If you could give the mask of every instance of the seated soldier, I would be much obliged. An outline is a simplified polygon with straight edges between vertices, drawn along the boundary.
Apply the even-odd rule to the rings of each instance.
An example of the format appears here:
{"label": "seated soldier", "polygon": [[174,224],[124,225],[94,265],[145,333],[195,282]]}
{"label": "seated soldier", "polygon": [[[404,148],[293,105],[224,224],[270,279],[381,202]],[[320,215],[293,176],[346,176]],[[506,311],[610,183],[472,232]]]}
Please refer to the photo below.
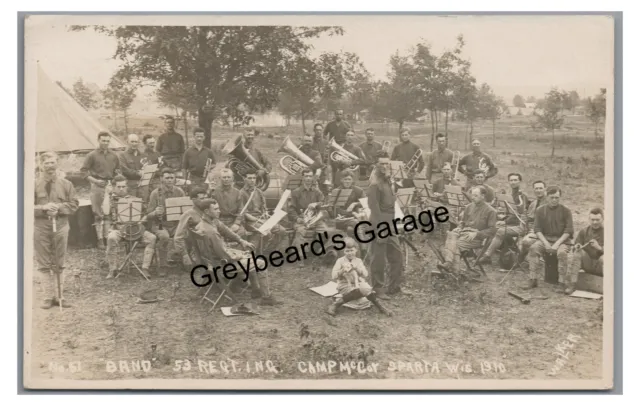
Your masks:
{"label": "seated soldier", "polygon": [[[336,228],[346,230],[348,234],[352,234],[355,226],[359,221],[360,213],[359,209],[363,206],[359,204],[359,200],[366,197],[364,190],[354,184],[354,177],[352,172],[348,170],[345,170],[340,173],[342,187],[336,189],[341,190],[347,190],[351,189],[351,194],[343,206],[337,209],[337,214],[341,216],[350,219],[341,221],[337,220],[336,223]],[[353,205],[351,211],[347,210]]]}
{"label": "seated soldier", "polygon": [[211,197],[218,202],[220,209],[220,220],[235,233],[242,235],[245,233],[241,226],[244,217],[241,214],[242,206],[242,200],[240,191],[234,187],[234,175],[230,168],[221,170],[221,181],[222,185],[218,187],[211,193]]}
{"label": "seated soldier", "polygon": [[[204,236],[213,256],[212,260],[235,262],[243,258],[236,253],[229,250],[224,239],[237,243],[245,250],[254,250],[255,246],[242,238],[228,227],[219,219],[220,213],[219,203],[214,199],[206,198],[201,200],[197,200],[194,204],[202,212],[202,218],[193,231]],[[249,273],[249,280],[253,284],[257,278],[254,271]],[[235,278],[230,285],[233,285],[233,282],[242,281],[244,278]]]}
{"label": "seated soldier", "polygon": [[189,228],[193,228],[201,221],[202,215],[201,211],[196,207],[195,202],[202,199],[206,198],[206,190],[201,187],[196,187],[191,190],[190,197],[194,204],[194,206],[182,214],[176,228],[173,240],[174,240],[174,250],[182,255],[182,261],[185,271],[189,272],[194,265],[189,255],[189,248],[186,243],[187,232]]}
{"label": "seated soldier", "polygon": [[[558,261],[558,274],[562,276],[566,275],[568,263],[569,244],[573,235],[573,220],[571,210],[560,203],[561,191],[559,187],[553,186],[548,189],[547,195],[548,203],[536,210],[534,221],[534,231],[538,239],[531,247],[528,254],[529,270],[529,282],[525,289],[532,289],[538,287],[538,276],[544,275],[544,267],[539,257],[556,253]],[[561,282],[556,288],[557,293],[565,290]]]}
{"label": "seated soldier", "polygon": [[484,239],[493,237],[495,232],[496,216],[496,210],[486,202],[486,189],[479,186],[471,187],[471,194],[472,202],[465,209],[461,220],[457,228],[448,232],[443,254],[445,260],[445,264],[438,264],[438,268],[459,273],[459,268],[460,250],[468,250],[482,247]]}
{"label": "seated soldier", "polygon": [[[255,170],[246,174],[242,191],[241,189],[242,203],[243,207],[246,205],[244,216],[247,239],[260,250],[260,253],[268,257],[271,251],[278,246],[284,235],[285,230],[277,224],[264,236],[256,229],[260,226],[258,219],[266,220],[268,217],[268,212],[264,195],[261,190],[256,187],[257,175]],[[271,293],[266,269],[265,271],[258,272],[258,278],[254,282],[252,279],[252,298],[262,298],[261,305],[273,305],[281,303],[274,298]],[[262,246],[261,241],[269,241],[268,247]]]}
{"label": "seated soldier", "polygon": [[345,239],[345,255],[337,259],[332,270],[332,280],[337,282],[337,291],[343,296],[331,304],[327,310],[328,314],[335,316],[339,307],[351,301],[365,297],[375,305],[380,312],[388,316],[392,316],[392,312],[386,309],[379,301],[376,294],[366,280],[368,276],[368,272],[362,260],[356,256],[357,248],[357,242],[353,239],[349,237]]}
{"label": "seated soldier", "polygon": [[577,279],[578,271],[581,270],[592,275],[603,276],[604,233],[603,220],[604,214],[602,208],[594,208],[590,210],[589,217],[590,225],[579,232],[575,240],[575,254],[572,259],[572,265],[570,268],[570,273],[564,279],[567,294],[573,293]]}
{"label": "seated soldier", "polygon": [[459,186],[459,184],[453,177],[453,172],[450,163],[447,162],[443,164],[441,169],[442,173],[442,177],[436,180],[433,184],[433,190],[432,188],[434,194],[444,195],[445,191],[445,186],[450,185],[455,186]]}
{"label": "seated soldier", "polygon": [[474,171],[473,183],[472,187],[475,186],[480,186],[486,189],[485,199],[488,204],[493,204],[495,197],[495,193],[494,189],[490,186],[484,183],[486,178],[485,173],[482,169],[478,169]]}
{"label": "seated soldier", "polygon": [[519,257],[517,262],[520,264],[520,268],[528,273],[529,266],[528,262],[523,262],[527,257],[530,247],[537,241],[537,237],[534,232],[534,227],[535,211],[540,207],[547,204],[546,193],[546,184],[542,181],[538,180],[538,181],[533,182],[534,196],[536,198],[529,203],[524,220],[527,222],[526,229],[519,245]]}
{"label": "seated soldier", "polygon": [[151,193],[147,213],[147,221],[149,226],[149,230],[157,237],[157,241],[159,268],[159,276],[165,276],[167,272],[168,245],[171,238],[174,234],[179,221],[167,221],[165,216],[166,198],[185,197],[184,191],[175,185],[176,178],[174,169],[166,167],[161,172],[162,174],[161,185]]}
{"label": "seated soldier", "polygon": [[[526,224],[526,210],[528,199],[520,189],[520,183],[522,179],[520,173],[512,173],[508,175],[508,180],[511,187],[511,195],[514,201],[515,205],[508,208],[505,220],[496,221],[496,233],[486,251],[480,259],[480,263],[491,264],[491,256],[496,250],[500,248],[506,238],[515,238],[524,235]],[[512,209],[516,211],[514,215]]]}
{"label": "seated soldier", "polygon": [[[334,185],[340,185],[340,175],[342,171],[354,165],[361,165],[367,162],[363,151],[355,143],[355,133],[350,129],[346,134],[345,142],[341,146],[342,148],[356,157],[355,159],[349,162],[337,162],[331,161],[331,164],[333,172],[332,180]],[[335,141],[339,144],[338,140]]]}
{"label": "seated soldier", "polygon": [[[113,219],[114,221],[108,234],[107,241],[106,255],[109,266],[109,272],[106,278],[109,279],[115,277],[115,273],[118,269],[118,255],[117,248],[124,237],[123,232],[123,225],[117,222],[117,219]],[[145,230],[142,236],[142,240],[145,245],[142,268],[142,273],[148,278],[150,278],[149,269],[155,250],[157,236]],[[128,182],[126,178],[120,174],[113,178],[113,194],[115,202],[121,199],[129,199],[135,197],[129,195],[127,186]]]}

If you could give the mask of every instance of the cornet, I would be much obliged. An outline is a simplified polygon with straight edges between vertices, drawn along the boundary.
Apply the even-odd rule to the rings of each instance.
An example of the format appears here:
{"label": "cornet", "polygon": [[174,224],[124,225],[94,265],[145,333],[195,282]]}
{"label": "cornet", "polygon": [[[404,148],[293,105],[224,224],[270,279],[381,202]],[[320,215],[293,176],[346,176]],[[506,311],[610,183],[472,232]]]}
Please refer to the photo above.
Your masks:
{"label": "cornet", "polygon": [[332,151],[330,155],[330,160],[337,163],[341,163],[347,165],[351,171],[355,171],[359,169],[359,165],[353,165],[352,162],[360,159],[356,155],[348,151],[341,146],[333,139],[331,139],[328,146]]}

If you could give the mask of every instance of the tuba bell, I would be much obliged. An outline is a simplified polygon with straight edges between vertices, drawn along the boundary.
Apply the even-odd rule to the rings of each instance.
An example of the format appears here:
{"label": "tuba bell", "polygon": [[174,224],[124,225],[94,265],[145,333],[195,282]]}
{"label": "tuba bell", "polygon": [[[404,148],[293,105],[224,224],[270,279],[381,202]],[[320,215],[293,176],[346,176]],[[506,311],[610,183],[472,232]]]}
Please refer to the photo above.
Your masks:
{"label": "tuba bell", "polygon": [[279,162],[281,168],[291,175],[299,174],[302,170],[314,164],[314,161],[300,150],[291,140],[288,135],[281,147],[277,152],[282,152],[288,154],[281,158]]}
{"label": "tuba bell", "polygon": [[328,147],[332,151],[330,155],[330,160],[337,163],[341,163],[349,166],[350,171],[357,171],[359,167],[358,165],[352,165],[352,161],[360,159],[355,155],[348,151],[341,146],[332,138],[329,142]]}
{"label": "tuba bell", "polygon": [[266,175],[258,177],[256,184],[256,186],[263,191],[267,189],[270,183],[270,178],[265,169],[259,163],[249,152],[243,143],[243,137],[240,135],[230,140],[229,140],[222,150],[223,154],[230,156],[230,158],[226,164],[225,167],[232,170],[236,176],[242,178],[242,180],[238,180],[239,184],[243,180],[247,173],[252,170],[259,171],[264,171]]}

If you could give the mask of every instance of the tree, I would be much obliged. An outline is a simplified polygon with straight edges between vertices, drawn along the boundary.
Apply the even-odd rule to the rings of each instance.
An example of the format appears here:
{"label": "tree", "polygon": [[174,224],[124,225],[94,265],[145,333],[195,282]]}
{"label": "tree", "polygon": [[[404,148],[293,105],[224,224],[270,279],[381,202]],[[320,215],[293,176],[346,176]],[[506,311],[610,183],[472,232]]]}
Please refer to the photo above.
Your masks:
{"label": "tree", "polygon": [[197,117],[198,106],[194,101],[192,96],[195,94],[195,90],[192,86],[183,84],[174,84],[169,86],[165,86],[157,89],[155,93],[160,106],[170,108],[176,111],[176,116],[183,118],[183,122],[185,134],[185,139],[187,146],[189,138],[188,133],[188,116]]}
{"label": "tree", "polygon": [[526,106],[525,102],[522,96],[518,94],[519,95],[515,95],[513,99],[513,105],[516,107],[525,108]]}
{"label": "tree", "polygon": [[575,110],[580,104],[580,98],[578,92],[574,90],[570,92],[569,93],[569,101],[570,109],[572,113],[572,115],[575,115]]}
{"label": "tree", "polygon": [[493,146],[496,147],[495,123],[498,118],[500,118],[506,108],[506,105],[503,99],[496,96],[487,83],[483,83],[478,91],[479,113],[480,118],[491,120],[492,124],[493,142]]}
{"label": "tree", "polygon": [[475,80],[473,81],[468,81],[465,85],[461,87],[457,95],[458,103],[457,101],[457,106],[460,119],[467,123],[469,130],[468,134],[465,134],[465,147],[469,146],[473,136],[474,126],[474,122],[482,115],[478,88],[475,85]]}
{"label": "tree", "polygon": [[551,156],[553,157],[555,153],[555,130],[559,129],[564,122],[563,110],[565,105],[566,98],[564,93],[554,88],[550,92],[546,93],[544,100],[538,104],[534,114],[537,120],[538,124],[547,130],[552,132],[552,151]]}
{"label": "tree", "polygon": [[601,88],[599,94],[594,97],[588,97],[586,101],[586,115],[594,125],[594,134],[596,139],[598,138],[599,128],[600,122],[605,120],[606,114],[606,88]]}
{"label": "tree", "polygon": [[86,109],[89,110],[97,107],[97,101],[94,93],[86,86],[80,77],[73,85],[73,95],[74,99]]}
{"label": "tree", "polygon": [[[122,62],[120,71],[123,76],[135,81],[155,83],[165,88],[177,84],[194,87],[193,101],[198,105],[198,123],[205,131],[205,145],[211,147],[211,128],[214,120],[224,115],[236,119],[236,115],[249,111],[262,111],[276,106],[282,88],[287,62],[299,55],[303,55],[311,46],[305,41],[325,33],[341,35],[344,31],[339,27],[244,26],[124,26],[114,27],[94,26],[95,30],[117,39],[117,48],[114,57]],[[71,30],[84,30],[85,26],[72,26]]]}
{"label": "tree", "polygon": [[125,79],[116,74],[111,79],[109,83],[102,92],[105,102],[105,107],[109,108],[114,111],[114,123],[116,120],[116,112],[121,111],[124,117],[125,133],[128,133],[128,111],[132,103],[136,96],[136,87]]}
{"label": "tree", "polygon": [[537,101],[535,97],[533,96],[529,96],[528,98],[527,96],[526,103],[536,103]]}

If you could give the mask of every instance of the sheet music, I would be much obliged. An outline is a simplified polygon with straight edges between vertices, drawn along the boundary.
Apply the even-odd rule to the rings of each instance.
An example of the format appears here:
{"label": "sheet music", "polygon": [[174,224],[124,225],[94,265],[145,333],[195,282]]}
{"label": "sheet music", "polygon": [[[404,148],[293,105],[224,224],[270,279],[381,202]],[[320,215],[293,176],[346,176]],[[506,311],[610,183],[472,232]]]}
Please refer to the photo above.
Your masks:
{"label": "sheet music", "polygon": [[369,209],[368,202],[368,198],[366,197],[359,199],[359,201],[362,205],[365,212],[367,216],[367,218],[370,218],[371,214],[371,210]]}
{"label": "sheet music", "polygon": [[274,211],[274,213],[258,230],[261,234],[265,235],[277,224],[288,214],[284,211],[280,210],[277,207]]}
{"label": "sheet music", "polygon": [[282,210],[282,208],[289,198],[291,193],[291,189],[285,189],[283,192],[281,197],[275,209],[274,208],[274,213],[275,213]]}

